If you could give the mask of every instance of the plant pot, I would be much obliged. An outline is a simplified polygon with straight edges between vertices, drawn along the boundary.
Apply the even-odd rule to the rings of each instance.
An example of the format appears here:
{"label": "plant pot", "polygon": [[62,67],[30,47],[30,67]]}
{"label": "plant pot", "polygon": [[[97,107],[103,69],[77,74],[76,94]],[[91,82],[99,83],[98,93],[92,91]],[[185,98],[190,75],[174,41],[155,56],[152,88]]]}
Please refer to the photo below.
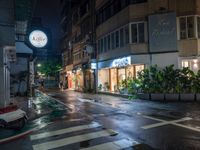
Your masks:
{"label": "plant pot", "polygon": [[180,94],[176,93],[171,94],[173,93],[168,93],[166,94],[165,95],[165,100],[168,101],[178,101],[179,99],[179,95]]}
{"label": "plant pot", "polygon": [[162,101],[164,100],[164,94],[162,93],[152,93],[151,96],[151,100],[154,100],[159,101],[157,100]]}
{"label": "plant pot", "polygon": [[200,93],[196,93],[196,101],[200,102]]}
{"label": "plant pot", "polygon": [[138,93],[137,96],[139,99],[150,100],[150,94],[148,93]]}
{"label": "plant pot", "polygon": [[195,94],[193,93],[186,93],[188,94],[183,93],[185,94],[180,94],[180,100],[183,101],[194,101],[195,99]]}

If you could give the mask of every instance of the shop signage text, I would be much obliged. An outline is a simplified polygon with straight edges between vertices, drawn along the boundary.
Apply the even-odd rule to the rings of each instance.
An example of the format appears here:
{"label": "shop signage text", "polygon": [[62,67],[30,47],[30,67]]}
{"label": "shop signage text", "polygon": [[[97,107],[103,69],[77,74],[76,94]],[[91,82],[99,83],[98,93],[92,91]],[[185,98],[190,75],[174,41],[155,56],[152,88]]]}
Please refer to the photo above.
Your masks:
{"label": "shop signage text", "polygon": [[32,45],[37,48],[41,48],[46,46],[48,41],[47,35],[42,31],[40,30],[35,30],[31,32],[29,36],[29,40]]}
{"label": "shop signage text", "polygon": [[131,64],[131,57],[129,56],[130,57],[125,57],[113,60],[112,67],[124,67]]}

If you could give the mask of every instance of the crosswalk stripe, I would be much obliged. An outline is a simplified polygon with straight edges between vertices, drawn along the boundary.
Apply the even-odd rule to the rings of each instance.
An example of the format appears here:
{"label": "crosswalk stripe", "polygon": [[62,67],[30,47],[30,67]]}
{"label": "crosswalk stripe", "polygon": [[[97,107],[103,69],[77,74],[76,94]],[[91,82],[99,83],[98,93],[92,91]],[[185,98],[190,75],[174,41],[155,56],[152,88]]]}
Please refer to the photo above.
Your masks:
{"label": "crosswalk stripe", "polygon": [[71,144],[80,142],[90,140],[97,138],[104,137],[112,135],[114,135],[118,134],[118,133],[110,129],[105,130],[96,132],[90,133],[85,134],[71,137],[67,138],[65,138],[57,140],[47,142],[39,144],[33,145],[33,150],[46,150],[60,147],[65,146]]}
{"label": "crosswalk stripe", "polygon": [[68,133],[82,130],[96,128],[101,126],[100,124],[96,122],[92,122],[91,124],[84,125],[72,127],[64,129],[53,131],[49,132],[45,132],[40,134],[31,135],[30,138],[31,140],[35,140],[44,138],[54,136]]}
{"label": "crosswalk stripe", "polygon": [[101,144],[87,148],[79,149],[82,150],[118,150],[128,148],[137,144],[139,143],[137,142],[132,140],[126,139],[121,139],[123,140],[113,141],[115,142],[110,142],[102,144]]}

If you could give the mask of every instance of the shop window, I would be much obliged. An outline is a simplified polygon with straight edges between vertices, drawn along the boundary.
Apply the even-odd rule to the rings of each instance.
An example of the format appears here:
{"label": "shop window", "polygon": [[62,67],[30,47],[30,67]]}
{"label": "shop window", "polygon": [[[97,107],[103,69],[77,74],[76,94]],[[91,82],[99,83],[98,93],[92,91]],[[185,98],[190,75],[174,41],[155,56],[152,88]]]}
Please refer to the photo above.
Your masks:
{"label": "shop window", "polygon": [[109,69],[102,69],[98,71],[98,87],[99,91],[108,91],[110,89],[110,85],[109,78],[110,77],[109,73]]}
{"label": "shop window", "polygon": [[136,72],[135,77],[138,78],[138,72],[142,71],[143,69],[144,71],[144,65],[136,65],[135,68],[135,74]]}
{"label": "shop window", "polygon": [[128,66],[126,69],[126,78],[131,79],[134,77],[134,67],[132,66]]}
{"label": "shop window", "polygon": [[118,81],[119,83],[123,81],[125,78],[126,80],[126,75],[125,68],[121,68],[119,69],[118,70]]}
{"label": "shop window", "polygon": [[110,80],[111,86],[111,91],[116,92],[118,91],[117,82],[117,70],[115,67],[114,69],[110,69],[111,77],[110,76],[111,82]]}

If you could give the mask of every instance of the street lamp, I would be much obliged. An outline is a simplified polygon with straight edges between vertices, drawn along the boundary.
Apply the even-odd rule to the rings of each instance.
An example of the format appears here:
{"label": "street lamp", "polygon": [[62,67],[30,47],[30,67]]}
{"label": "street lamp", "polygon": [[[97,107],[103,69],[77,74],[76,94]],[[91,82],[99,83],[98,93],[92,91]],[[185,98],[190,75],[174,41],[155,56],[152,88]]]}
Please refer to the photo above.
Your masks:
{"label": "street lamp", "polygon": [[37,64],[37,67],[41,67],[41,64]]}

